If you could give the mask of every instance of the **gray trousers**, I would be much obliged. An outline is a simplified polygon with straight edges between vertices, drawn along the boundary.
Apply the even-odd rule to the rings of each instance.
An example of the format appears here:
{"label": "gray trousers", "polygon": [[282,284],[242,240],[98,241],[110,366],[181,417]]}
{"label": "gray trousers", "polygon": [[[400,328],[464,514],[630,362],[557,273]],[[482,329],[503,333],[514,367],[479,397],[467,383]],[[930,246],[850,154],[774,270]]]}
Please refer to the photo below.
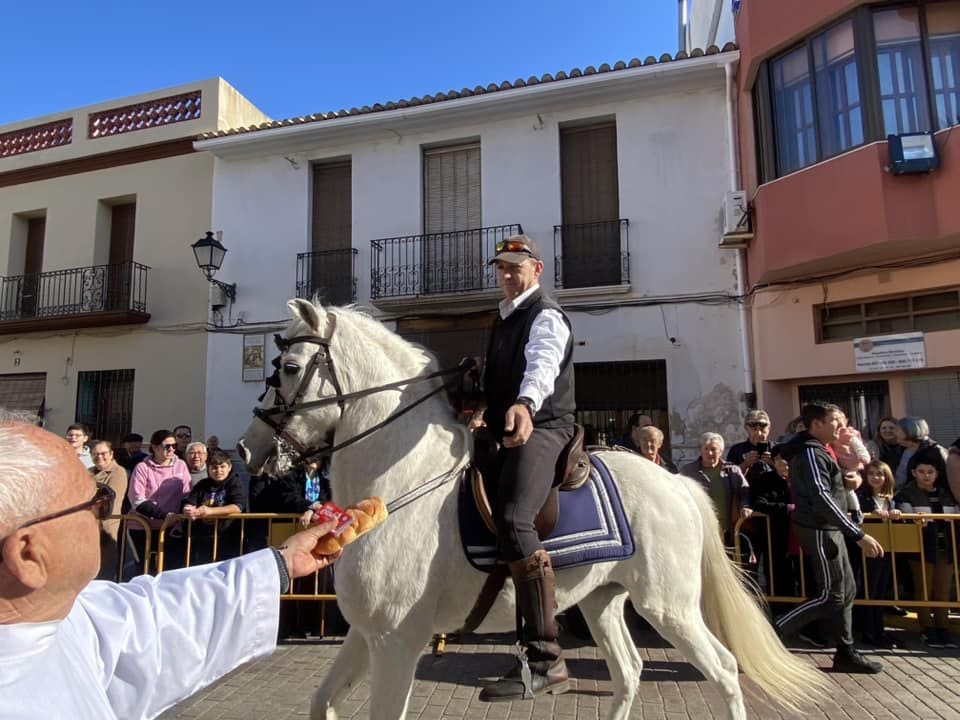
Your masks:
{"label": "gray trousers", "polygon": [[810,557],[820,594],[778,618],[776,624],[779,634],[790,637],[810,623],[823,618],[831,622],[839,646],[853,646],[852,621],[852,608],[856,593],[856,583],[849,559],[843,534],[837,530],[816,530],[796,525],[797,539],[806,555]]}

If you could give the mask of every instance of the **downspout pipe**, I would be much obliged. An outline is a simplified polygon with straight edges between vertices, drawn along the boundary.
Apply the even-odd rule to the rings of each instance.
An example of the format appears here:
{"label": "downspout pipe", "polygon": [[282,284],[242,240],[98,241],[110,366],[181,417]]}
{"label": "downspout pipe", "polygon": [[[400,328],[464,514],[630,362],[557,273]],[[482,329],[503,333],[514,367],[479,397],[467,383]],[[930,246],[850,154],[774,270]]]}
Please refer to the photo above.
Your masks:
{"label": "downspout pipe", "polygon": [[[740,345],[743,367],[745,403],[752,408],[756,402],[756,392],[754,372],[751,315],[745,297],[747,291],[746,282],[746,251],[742,247],[735,250],[737,294],[740,299],[738,306],[738,314],[740,326]],[[731,191],[739,190],[741,181],[739,162],[737,114],[737,92],[735,71],[736,62],[729,62],[724,65],[726,97],[729,185]]]}

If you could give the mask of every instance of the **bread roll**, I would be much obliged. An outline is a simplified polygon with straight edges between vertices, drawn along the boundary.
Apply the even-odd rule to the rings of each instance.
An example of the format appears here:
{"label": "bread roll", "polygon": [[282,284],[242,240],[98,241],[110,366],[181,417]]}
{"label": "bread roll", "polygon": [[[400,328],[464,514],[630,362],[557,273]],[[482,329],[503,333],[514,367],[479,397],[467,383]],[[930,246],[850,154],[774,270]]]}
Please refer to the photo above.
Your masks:
{"label": "bread roll", "polygon": [[335,554],[345,546],[361,535],[376,527],[385,521],[388,514],[383,500],[379,497],[374,496],[360,501],[354,505],[348,507],[343,510],[353,518],[353,523],[349,525],[338,535],[329,533],[320,539],[312,552],[317,557]]}

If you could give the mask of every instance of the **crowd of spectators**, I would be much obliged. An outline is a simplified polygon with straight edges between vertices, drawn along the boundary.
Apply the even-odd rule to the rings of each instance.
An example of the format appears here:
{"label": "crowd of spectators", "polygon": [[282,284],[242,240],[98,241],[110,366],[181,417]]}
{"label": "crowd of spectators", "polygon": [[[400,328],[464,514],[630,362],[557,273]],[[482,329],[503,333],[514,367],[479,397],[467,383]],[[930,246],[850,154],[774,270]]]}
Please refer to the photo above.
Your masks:
{"label": "crowd of spectators", "polygon": [[[272,538],[268,520],[249,520],[242,523],[228,516],[241,513],[293,513],[300,515],[295,524],[305,527],[313,522],[316,509],[331,498],[327,469],[316,462],[278,478],[259,476],[251,478],[234,466],[229,454],[220,448],[216,435],[204,442],[193,439],[191,427],[178,424],[173,430],[159,429],[151,434],[145,449],[144,436],[130,432],[116,448],[108,440],[91,440],[89,430],[79,422],[68,427],[65,437],[98,483],[110,486],[117,497],[112,515],[135,513],[149,526],[150,544],[143,524],[131,521],[122,528],[119,519],[105,521],[101,535],[101,579],[128,579],[145,571],[156,571],[160,527],[164,527],[164,570],[234,557],[268,546]],[[285,603],[281,626],[282,634],[320,634],[318,603]],[[314,595],[313,578],[298,580],[294,591]],[[332,593],[332,567],[322,574],[320,588]],[[335,611],[326,624],[343,622]]]}
{"label": "crowd of spectators", "polygon": [[[700,437],[698,458],[681,466],[679,473],[698,481],[712,498],[726,543],[731,547],[738,543],[745,568],[772,598],[811,597],[818,593],[808,561],[801,567],[801,553],[790,518],[797,504],[790,480],[790,461],[798,442],[808,436],[802,418],[793,418],[775,442],[770,440],[771,420],[765,410],[751,410],[744,418],[745,439],[726,448],[723,436],[708,431]],[[842,415],[838,437],[826,447],[844,475],[849,518],[860,525],[866,516],[898,521],[903,513],[947,514],[960,512],[960,437],[948,448],[934,440],[925,419],[882,417],[868,440]],[[954,556],[960,549],[960,527],[953,531],[947,521],[930,520],[922,524],[923,560],[918,552],[900,552],[897,559],[898,596],[906,606],[913,600],[944,601],[955,599]],[[858,582],[858,596],[883,601],[893,598],[894,568],[890,557],[864,559],[855,543],[848,543],[848,551]],[[629,419],[627,433],[611,444],[634,451],[662,467],[677,472],[663,448],[663,434],[648,415],[636,414]],[[957,647],[949,632],[947,608],[917,607],[924,641],[932,647]],[[895,643],[884,627],[884,607],[858,607],[854,621],[865,643],[890,648]],[[774,613],[792,606],[774,601],[770,605]],[[813,630],[805,636],[816,644],[821,644]],[[739,522],[739,537],[733,537]]]}

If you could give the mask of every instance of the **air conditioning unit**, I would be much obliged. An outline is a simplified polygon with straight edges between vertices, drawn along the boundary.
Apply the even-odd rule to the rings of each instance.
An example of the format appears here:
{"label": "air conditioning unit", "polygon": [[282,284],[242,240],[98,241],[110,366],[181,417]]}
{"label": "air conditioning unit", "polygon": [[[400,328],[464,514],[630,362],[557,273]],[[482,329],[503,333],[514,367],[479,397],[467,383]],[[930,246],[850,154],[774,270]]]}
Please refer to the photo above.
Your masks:
{"label": "air conditioning unit", "polygon": [[725,194],[723,207],[724,235],[750,233],[747,196],[745,191],[739,190],[737,191],[729,191]]}

